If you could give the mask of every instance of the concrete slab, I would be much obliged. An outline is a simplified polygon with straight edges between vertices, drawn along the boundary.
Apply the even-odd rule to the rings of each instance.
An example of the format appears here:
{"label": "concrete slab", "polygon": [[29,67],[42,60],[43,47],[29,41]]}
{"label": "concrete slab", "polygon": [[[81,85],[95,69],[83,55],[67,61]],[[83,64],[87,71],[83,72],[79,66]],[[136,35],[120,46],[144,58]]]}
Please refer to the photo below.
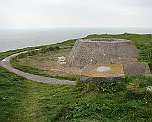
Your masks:
{"label": "concrete slab", "polygon": [[150,74],[151,73],[149,68],[148,63],[144,62],[127,62],[129,63],[125,63],[124,66],[124,71],[126,75],[137,75]]}
{"label": "concrete slab", "polygon": [[112,81],[117,79],[121,79],[125,77],[125,75],[123,69],[123,65],[121,64],[93,64],[95,65],[91,65],[84,68],[82,70],[80,78],[80,81],[85,82],[91,81],[95,82],[102,81]]}
{"label": "concrete slab", "polygon": [[83,68],[81,73],[80,80],[82,82],[86,82],[91,81],[96,82],[105,81],[107,82],[121,79],[125,77],[125,76],[132,75],[143,75],[150,74],[150,70],[147,63],[143,62],[129,62],[125,64],[95,64],[87,66],[84,68]]}

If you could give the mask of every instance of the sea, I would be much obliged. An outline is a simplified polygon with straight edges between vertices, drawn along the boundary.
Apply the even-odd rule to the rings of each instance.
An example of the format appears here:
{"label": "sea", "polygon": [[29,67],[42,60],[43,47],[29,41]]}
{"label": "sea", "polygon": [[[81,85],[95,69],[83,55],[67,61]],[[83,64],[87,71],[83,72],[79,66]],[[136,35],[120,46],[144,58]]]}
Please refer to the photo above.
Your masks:
{"label": "sea", "polygon": [[44,28],[42,29],[0,29],[0,52],[4,52],[9,50],[13,50],[27,47],[31,47],[35,46],[46,45],[54,44],[60,42],[70,39],[73,39],[85,37],[90,34],[117,34],[128,33],[147,34],[152,34],[152,28],[50,28],[48,29]]}

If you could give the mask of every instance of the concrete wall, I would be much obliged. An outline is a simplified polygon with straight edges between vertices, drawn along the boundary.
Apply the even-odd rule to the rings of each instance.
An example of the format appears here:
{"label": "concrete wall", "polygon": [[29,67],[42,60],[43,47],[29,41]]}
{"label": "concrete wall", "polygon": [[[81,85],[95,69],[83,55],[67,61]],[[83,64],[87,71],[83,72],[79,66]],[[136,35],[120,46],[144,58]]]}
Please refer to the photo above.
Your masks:
{"label": "concrete wall", "polygon": [[87,65],[92,64],[109,64],[111,63],[113,59],[117,59],[126,58],[124,59],[131,58],[137,58],[138,56],[138,52],[136,47],[131,41],[122,39],[91,39],[93,40],[87,39],[79,39],[81,40],[77,40],[72,50],[69,55],[68,60],[69,65],[72,66],[82,68]]}

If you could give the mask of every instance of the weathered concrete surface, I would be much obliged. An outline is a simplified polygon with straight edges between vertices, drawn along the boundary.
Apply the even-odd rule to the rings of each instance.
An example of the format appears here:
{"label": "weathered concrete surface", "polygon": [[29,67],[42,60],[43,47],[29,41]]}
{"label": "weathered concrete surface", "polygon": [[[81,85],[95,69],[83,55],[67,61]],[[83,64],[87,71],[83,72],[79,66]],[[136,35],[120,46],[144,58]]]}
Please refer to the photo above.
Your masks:
{"label": "weathered concrete surface", "polygon": [[93,64],[95,65],[91,65],[86,67],[82,69],[82,72],[80,77],[80,81],[85,82],[91,81],[94,82],[108,81],[112,81],[124,78],[125,76],[123,69],[123,65],[121,64],[103,64],[105,65],[97,64]]}
{"label": "weathered concrete surface", "polygon": [[84,68],[82,70],[80,78],[81,82],[87,82],[89,81],[96,82],[107,81],[105,82],[112,81],[113,81],[121,79],[125,77],[125,76],[132,75],[145,75],[145,76],[150,74],[151,73],[149,67],[147,63],[143,62],[126,62],[128,63],[120,64],[95,64],[87,66]]}
{"label": "weathered concrete surface", "polygon": [[124,64],[124,69],[125,75],[137,75],[150,74],[151,73],[148,65],[146,62],[129,62]]}
{"label": "weathered concrete surface", "polygon": [[117,59],[118,62],[120,58],[121,59],[123,58],[128,59],[133,59],[138,57],[138,52],[136,46],[133,44],[132,44],[130,40],[118,39],[106,39],[102,38],[104,39],[83,39],[77,40],[72,50],[69,55],[68,60],[69,65],[75,67],[82,68],[86,66],[86,65],[93,64],[111,64],[111,62],[115,59]]}

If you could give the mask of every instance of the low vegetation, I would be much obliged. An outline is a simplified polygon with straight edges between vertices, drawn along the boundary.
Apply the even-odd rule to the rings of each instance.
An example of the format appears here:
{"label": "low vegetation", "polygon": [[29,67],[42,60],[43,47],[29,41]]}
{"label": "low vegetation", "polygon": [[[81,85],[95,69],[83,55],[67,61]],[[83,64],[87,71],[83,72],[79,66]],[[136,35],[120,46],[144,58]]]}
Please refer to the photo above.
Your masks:
{"label": "low vegetation", "polygon": [[[102,83],[98,84],[90,83],[82,83],[78,82],[76,86],[70,85],[53,85],[34,82],[13,74],[9,72],[0,66],[0,122],[62,122],[102,122],[100,121],[111,122],[115,121],[120,122],[152,122],[152,92],[146,90],[146,86],[152,85],[152,77],[136,76],[128,77],[124,80],[111,83]],[[131,39],[133,40],[140,50],[141,56],[139,60],[146,61],[151,65],[151,53],[150,51],[152,47],[150,46],[152,39],[152,35],[123,34],[116,37]],[[21,51],[20,49],[16,51],[11,51],[3,53],[0,53],[0,60],[14,53]],[[75,41],[62,43],[67,46],[71,46]],[[99,35],[91,35],[86,38],[94,38],[99,36]],[[100,35],[101,37],[108,36],[114,38],[116,35]],[[61,44],[58,44],[58,47],[61,48]],[[28,50],[27,48],[23,50]],[[141,47],[138,45],[141,44]]]}
{"label": "low vegetation", "polygon": [[61,65],[58,62],[58,57],[65,56],[66,58],[69,52],[70,52],[71,48],[65,48],[61,49],[58,47],[57,49],[56,47],[54,48],[49,47],[50,50],[50,48],[54,50],[49,51],[42,48],[43,51],[46,51],[42,53],[42,51],[40,50],[33,51],[29,51],[26,53],[21,54],[16,57],[12,58],[11,61],[11,62],[15,68],[22,70],[22,71],[38,75],[42,75],[43,76],[56,78],[61,79],[78,80],[79,80],[79,78],[78,74],[73,73],[73,68],[70,69],[67,64]]}

